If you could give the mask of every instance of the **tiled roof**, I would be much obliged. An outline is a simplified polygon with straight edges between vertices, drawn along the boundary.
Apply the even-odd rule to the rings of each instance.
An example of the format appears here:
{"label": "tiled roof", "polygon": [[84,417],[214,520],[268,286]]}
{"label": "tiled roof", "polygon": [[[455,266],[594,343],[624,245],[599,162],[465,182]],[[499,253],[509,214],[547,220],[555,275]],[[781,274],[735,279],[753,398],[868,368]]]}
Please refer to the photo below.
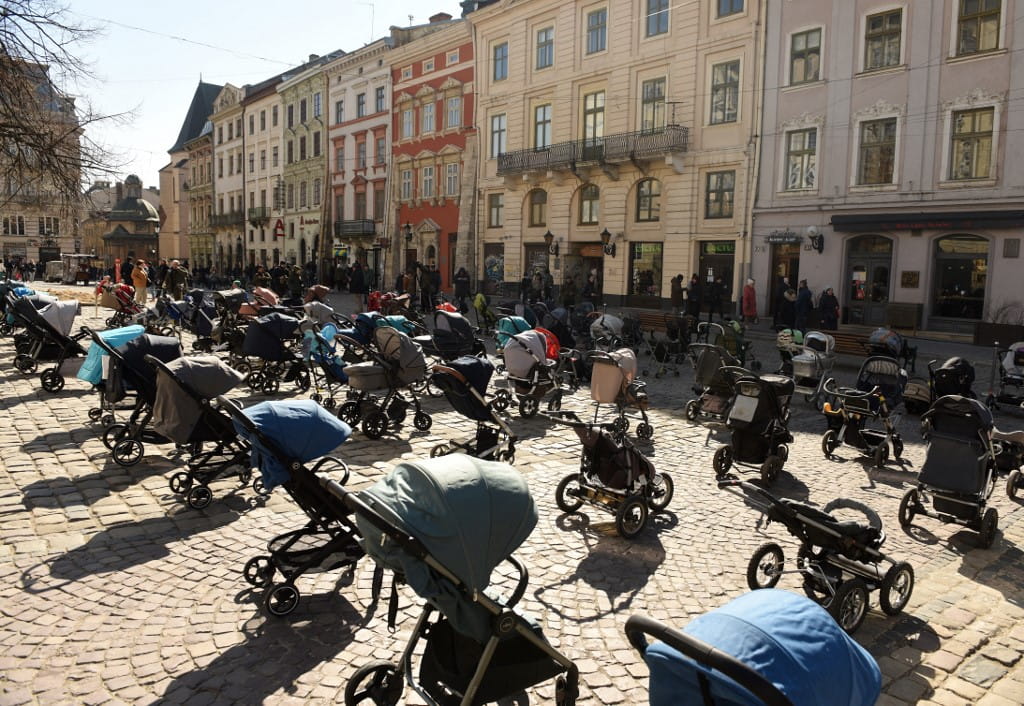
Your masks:
{"label": "tiled roof", "polygon": [[176,141],[174,145],[167,151],[174,152],[182,150],[187,142],[200,134],[209,117],[213,112],[213,103],[223,86],[209,83],[200,82],[196,90]]}

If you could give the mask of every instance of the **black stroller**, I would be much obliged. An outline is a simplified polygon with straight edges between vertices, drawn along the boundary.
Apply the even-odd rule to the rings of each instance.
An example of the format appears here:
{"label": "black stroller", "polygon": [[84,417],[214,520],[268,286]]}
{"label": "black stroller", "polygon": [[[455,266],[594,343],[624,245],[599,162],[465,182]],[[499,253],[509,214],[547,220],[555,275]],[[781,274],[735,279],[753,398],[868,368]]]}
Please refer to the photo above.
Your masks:
{"label": "black stroller", "polygon": [[[999,409],[1000,405],[1007,405],[1011,408],[1024,409],[1024,342],[1016,342],[1005,348],[1000,348],[998,342],[993,349],[993,357],[989,387],[986,403],[991,409]],[[998,382],[994,379],[998,373]],[[1009,388],[1013,389],[1012,393]]]}
{"label": "black stroller", "polygon": [[12,303],[11,312],[25,327],[23,350],[16,355],[14,362],[16,369],[26,373],[35,372],[38,363],[52,361],[54,366],[45,368],[40,374],[40,383],[43,390],[53,393],[60,391],[65,385],[65,375],[76,374],[87,352],[80,342],[90,335],[84,330],[72,336],[71,331],[80,306],[77,301],[57,301],[38,309],[26,298],[21,298]]}
{"label": "black stroller", "polygon": [[734,384],[737,377],[753,374],[740,366],[739,360],[730,354],[724,348],[706,343],[694,343],[689,345],[689,351],[694,367],[694,384],[692,389],[699,397],[688,402],[685,408],[685,417],[693,423],[700,420],[723,421],[727,418],[734,394]]}
{"label": "black stroller", "polygon": [[788,458],[788,445],[794,440],[788,429],[789,408],[794,389],[794,381],[789,377],[773,374],[755,375],[747,373],[741,368],[726,368],[725,375],[736,375],[734,386],[735,396],[725,425],[732,431],[730,443],[718,449],[712,460],[717,479],[723,479],[731,467],[742,464],[759,466],[762,480],[769,484],[777,478]]}
{"label": "black stroller", "polygon": [[448,363],[464,355],[477,355],[484,352],[483,343],[477,340],[474,330],[468,319],[458,313],[438,309],[433,312],[433,331],[428,335],[415,336],[413,340],[421,346],[425,355]]}
{"label": "black stroller", "polygon": [[[836,499],[820,508],[788,499],[775,497],[762,488],[747,482],[731,479],[719,482],[719,487],[740,496],[747,505],[763,514],[757,527],[765,527],[774,521],[783,524],[790,533],[800,541],[795,572],[802,576],[804,592],[824,606],[846,632],[853,633],[863,622],[869,606],[869,591],[880,589],[879,604],[883,612],[891,616],[899,614],[909,601],[914,585],[914,571],[909,563],[892,559],[880,551],[885,535],[881,520],[871,508],[850,499]],[[751,589],[774,588],[784,572],[784,554],[780,544],[769,542],[758,548],[748,562],[747,581]],[[856,519],[844,519],[845,511],[856,513]],[[889,566],[883,570],[883,561]]]}
{"label": "black stroller", "polygon": [[[243,410],[221,396],[217,403],[231,416],[238,434],[251,445],[252,465],[259,470],[264,488],[268,493],[280,484],[310,520],[301,528],[275,537],[268,544],[268,554],[252,558],[244,565],[243,576],[255,588],[266,588],[263,605],[271,615],[283,616],[292,612],[299,603],[300,593],[294,582],[302,575],[342,569],[352,571],[364,552],[359,544],[359,535],[345,506],[323,488],[316,474],[330,472],[339,474],[338,483],[348,483],[349,471],[344,461],[327,455],[347,440],[351,433],[351,428],[312,400],[286,401],[267,401]],[[285,580],[280,583],[273,582],[278,571]],[[305,464],[318,458],[317,463],[310,467]]]}
{"label": "black stroller", "polygon": [[[403,463],[367,490],[351,494],[338,483],[323,478],[324,485],[354,513],[367,553],[402,579],[427,603],[398,662],[374,661],[355,671],[345,690],[346,705],[368,702],[393,705],[403,702],[404,679],[427,704],[479,704],[492,702],[556,677],[555,704],[573,705],[578,695],[578,667],[549,644],[540,627],[514,609],[527,589],[528,576],[523,565],[511,555],[530,534],[537,522],[537,509],[521,474],[510,466],[461,455],[454,455],[413,463]],[[487,590],[496,566],[507,561],[519,575],[516,585],[508,600],[495,598],[495,590]],[[425,640],[418,677],[414,672],[413,657],[421,640]]]}
{"label": "black stroller", "polygon": [[[680,375],[680,367],[686,359],[686,354],[689,344],[688,319],[682,316],[666,314],[664,319],[665,335],[664,339],[656,339],[653,333],[648,344],[652,361],[651,366],[655,368],[654,377],[659,378],[670,373],[677,377]],[[646,368],[641,374],[647,375]]]}
{"label": "black stroller", "polygon": [[299,319],[279,312],[272,312],[261,316],[247,325],[242,347],[243,354],[251,357],[248,362],[237,362],[232,365],[241,372],[248,374],[247,383],[252,390],[261,391],[265,394],[277,394],[282,382],[294,382],[299,392],[305,392],[310,388],[311,378],[305,362],[296,352],[298,339]]}
{"label": "black stroller", "polygon": [[[249,445],[239,440],[231,420],[213,401],[239,384],[244,376],[213,355],[183,357],[165,364],[157,358],[147,355],[146,360],[157,371],[156,392],[153,410],[153,430],[179,445],[188,445],[192,452],[184,470],[173,474],[169,483],[171,491],[183,497],[190,508],[201,509],[209,505],[213,497],[209,483],[234,474],[244,486],[250,481],[252,475],[249,463]],[[253,483],[253,489],[261,495],[264,491],[262,480],[258,478]],[[213,444],[205,449],[203,444]]]}
{"label": "black stroller", "polygon": [[[995,453],[992,440],[994,425],[991,413],[986,406],[978,401],[960,396],[947,396],[939,399],[922,418],[927,446],[925,460],[918,477],[918,487],[909,489],[904,495],[899,506],[899,522],[904,527],[909,526],[917,514],[934,517],[943,522],[961,524],[978,532],[978,547],[990,548],[997,532],[998,514],[996,508],[986,506],[995,485]],[[930,499],[933,510],[929,511],[926,506]]]}
{"label": "black stroller", "polygon": [[584,502],[614,514],[617,532],[624,538],[631,539],[639,535],[647,523],[649,512],[660,512],[667,507],[674,494],[674,482],[666,472],[657,473],[652,463],[621,434],[613,434],[601,426],[582,422],[574,412],[548,412],[551,418],[574,429],[582,444],[580,470],[563,478],[556,489],[556,504],[565,513],[577,512]]}
{"label": "black stroller", "polygon": [[[907,383],[907,374],[893,358],[877,356],[866,359],[859,372],[855,389],[838,387],[834,378],[827,379],[822,389],[834,401],[825,403],[823,410],[828,426],[822,438],[822,452],[826,458],[831,458],[836,448],[845,443],[871,457],[875,466],[881,468],[889,458],[889,448],[891,444],[893,457],[900,460],[905,446],[896,428],[899,419],[894,410],[902,403],[904,389]],[[882,429],[867,428],[868,421],[881,423]]]}
{"label": "black stroller", "polygon": [[496,400],[487,400],[486,390],[495,368],[488,359],[465,355],[447,364],[433,367],[432,382],[444,395],[453,408],[463,416],[476,423],[476,433],[473,438],[463,442],[454,440],[434,446],[430,452],[432,457],[442,456],[454,452],[463,453],[486,460],[514,462],[517,437],[512,432],[508,425],[496,412]]}

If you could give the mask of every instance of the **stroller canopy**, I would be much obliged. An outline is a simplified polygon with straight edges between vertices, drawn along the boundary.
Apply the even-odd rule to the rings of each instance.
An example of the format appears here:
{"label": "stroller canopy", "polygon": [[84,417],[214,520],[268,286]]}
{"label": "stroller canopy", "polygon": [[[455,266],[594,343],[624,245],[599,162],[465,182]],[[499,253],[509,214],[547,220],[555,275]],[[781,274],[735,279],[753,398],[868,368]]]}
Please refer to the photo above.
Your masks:
{"label": "stroller canopy", "polygon": [[965,424],[955,424],[959,428],[969,428],[972,433],[967,436],[973,440],[979,431],[990,431],[994,426],[994,422],[991,412],[986,405],[974,399],[958,395],[946,395],[938,399],[922,417],[922,421],[930,420],[935,428],[942,428],[945,433],[950,433],[952,429],[946,430],[952,425],[942,424],[943,418],[965,420]]}
{"label": "stroller canopy", "polygon": [[202,417],[202,408],[197,400],[212,399],[231,390],[244,379],[244,375],[230,367],[214,355],[181,357],[166,364],[168,368],[192,393],[184,390],[166,375],[157,373],[157,388],[153,411],[153,427],[156,432],[169,438],[176,443],[187,443],[191,440],[194,429]]}
{"label": "stroller canopy", "polygon": [[462,356],[446,365],[461,374],[472,387],[483,397],[486,393],[487,387],[494,371],[493,365],[486,359],[473,356]]}
{"label": "stroller canopy", "polygon": [[534,365],[545,363],[546,358],[546,350],[547,340],[543,333],[536,330],[530,330],[512,336],[506,344],[503,353],[506,367],[510,375],[517,377],[528,376]]}
{"label": "stroller canopy", "polygon": [[504,348],[510,338],[519,333],[530,330],[532,327],[524,318],[517,316],[506,316],[499,320],[496,327],[496,338],[498,348]]}
{"label": "stroller canopy", "polygon": [[247,327],[243,343],[243,353],[269,361],[280,361],[289,359],[283,342],[294,335],[299,325],[299,319],[278,312],[274,312],[260,317]]}
{"label": "stroller canopy", "polygon": [[596,339],[611,336],[621,336],[624,324],[622,319],[609,314],[603,314],[595,319],[590,327],[591,336]]}
{"label": "stroller canopy", "polygon": [[311,301],[303,305],[307,318],[322,326],[330,323],[334,314],[334,310],[329,306],[319,301]]}
{"label": "stroller canopy", "polygon": [[[102,358],[108,355],[100,345],[94,345],[89,348],[85,361],[77,374],[77,378],[94,385],[100,383],[103,378],[103,371]],[[97,335],[110,347],[115,348],[144,334],[145,328],[139,324],[98,332]]]}
{"label": "stroller canopy", "polygon": [[427,370],[425,357],[421,349],[410,337],[394,328],[386,326],[375,329],[374,342],[383,358],[389,365],[399,384],[403,386],[419,381],[425,378]]}
{"label": "stroller canopy", "polygon": [[108,394],[113,393],[112,399],[118,399],[117,387],[126,381],[137,390],[142,397],[150,404],[155,403],[155,379],[156,373],[152,366],[145,361],[144,356],[149,355],[157,358],[163,362],[168,363],[181,357],[182,353],[180,342],[176,337],[170,337],[145,334],[131,340],[116,348],[123,361],[119,374],[124,378],[120,381],[114,380],[114,371],[110,374],[113,391],[108,389]]}
{"label": "stroller canopy", "polygon": [[215,303],[219,307],[230,313],[238,313],[241,305],[247,301],[247,296],[245,291],[238,288],[219,291],[213,293]]}
{"label": "stroller canopy", "polygon": [[[773,683],[797,706],[823,704],[858,706],[873,706],[881,691],[881,673],[873,657],[842,630],[824,608],[808,598],[777,589],[763,589],[748,593],[693,620],[683,631],[734,657]],[[714,703],[734,705],[763,704],[761,700],[731,679],[698,663],[662,642],[651,644],[645,655],[650,671],[650,704],[659,706],[702,701],[702,689],[698,674],[702,673],[707,679]]]}
{"label": "stroller canopy", "polygon": [[260,434],[252,434],[244,425],[234,422],[236,432],[252,446],[251,460],[254,467],[259,468],[265,487],[269,490],[288,481],[290,477],[287,464],[293,460],[304,463],[328,454],[347,440],[351,434],[352,428],[312,400],[272,401],[260,403],[244,410],[244,414],[251,420]]}
{"label": "stroller canopy", "polygon": [[398,330],[408,335],[413,334],[416,330],[416,325],[403,315],[394,315],[382,316],[382,315],[375,319],[375,323],[376,327],[390,327]]}
{"label": "stroller canopy", "polygon": [[64,337],[70,335],[74,322],[74,320],[80,311],[80,304],[76,301],[57,301],[39,310],[39,314],[56,330],[60,332]]}
{"label": "stroller canopy", "polygon": [[531,533],[537,522],[537,511],[523,475],[508,465],[456,454],[412,463],[400,463],[392,472],[361,493],[361,498],[392,524],[420,540],[435,559],[465,584],[467,592],[463,593],[437,575],[421,560],[407,553],[365,518],[357,514],[356,519],[366,551],[377,561],[402,574],[418,595],[434,604],[449,619],[456,630],[484,643],[489,633],[489,614],[471,600],[470,594],[488,587],[493,569],[514,552]]}
{"label": "stroller canopy", "polygon": [[889,400],[892,406],[896,406],[901,402],[908,378],[906,373],[895,359],[887,356],[873,356],[866,359],[859,371],[856,387],[860,392],[869,392],[876,387],[880,389],[882,394]]}

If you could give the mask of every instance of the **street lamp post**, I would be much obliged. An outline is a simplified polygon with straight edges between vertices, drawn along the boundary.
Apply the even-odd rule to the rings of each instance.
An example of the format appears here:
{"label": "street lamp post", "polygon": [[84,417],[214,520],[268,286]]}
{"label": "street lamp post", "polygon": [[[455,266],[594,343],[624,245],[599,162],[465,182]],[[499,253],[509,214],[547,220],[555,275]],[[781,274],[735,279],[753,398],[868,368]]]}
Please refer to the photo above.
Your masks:
{"label": "street lamp post", "polygon": [[407,222],[403,227],[406,254],[405,259],[405,268],[407,272],[411,270],[412,263],[409,262],[409,248],[412,242],[413,237],[412,224]]}

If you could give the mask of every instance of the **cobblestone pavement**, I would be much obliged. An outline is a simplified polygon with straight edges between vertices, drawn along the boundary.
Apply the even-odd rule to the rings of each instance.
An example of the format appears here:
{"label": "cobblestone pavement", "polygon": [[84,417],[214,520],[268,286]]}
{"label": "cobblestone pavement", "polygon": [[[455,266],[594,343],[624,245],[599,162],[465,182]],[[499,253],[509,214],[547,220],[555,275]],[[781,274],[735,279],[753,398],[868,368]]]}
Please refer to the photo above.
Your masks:
{"label": "cobblestone pavement", "polygon": [[[372,565],[363,561],[352,575],[325,573],[300,578],[301,603],[287,618],[269,618],[260,607],[262,596],[244,581],[239,570],[275,534],[302,526],[306,518],[282,492],[258,503],[251,489],[219,483],[212,504],[203,511],[189,510],[168,488],[167,479],[178,463],[172,447],[149,447],[142,463],[126,470],[114,464],[85,414],[96,396],[77,380],[54,396],[41,391],[37,379],[14,370],[11,339],[0,340],[0,517],[0,703],[339,703],[352,670],[374,658],[395,658],[407,639],[421,602],[408,590],[402,591],[397,632],[387,631],[387,603],[371,603]],[[512,421],[521,438],[515,466],[526,476],[539,509],[539,525],[517,553],[530,569],[530,585],[522,606],[539,619],[553,644],[577,662],[582,676],[581,704],[645,704],[647,669],[623,637],[624,620],[639,611],[676,627],[746,591],[745,569],[752,551],[769,537],[782,543],[791,563],[798,545],[781,526],[756,530],[756,513],[715,486],[710,457],[725,436],[684,420],[693,374],[685,368],[681,376],[650,381],[654,442],[643,447],[657,466],[675,478],[676,497],[634,542],[620,539],[610,516],[591,508],[566,516],[555,507],[554,488],[578,464],[579,445],[573,432],[538,419]],[[803,402],[795,402],[791,426],[797,439],[776,491],[820,504],[840,495],[874,506],[887,525],[886,553],[912,563],[918,579],[905,613],[886,618],[872,593],[872,610],[855,637],[877,657],[885,677],[883,703],[1012,704],[1024,699],[1024,612],[1023,513],[998,484],[992,499],[1000,514],[1000,531],[991,550],[974,549],[974,533],[924,518],[905,533],[896,522],[898,501],[925,457],[914,417],[905,417],[900,427],[907,444],[903,461],[880,470],[846,446],[827,462],[819,450],[824,421]],[[352,468],[354,488],[372,482],[400,459],[423,458],[435,443],[470,434],[470,426],[440,399],[431,399],[434,427],[370,442],[358,433],[338,451]],[[547,683],[528,694],[533,703],[551,702],[554,688]],[[582,412],[591,410],[586,388],[564,405]],[[778,360],[768,342],[759,342],[762,359]],[[779,587],[800,591],[796,576],[784,576]],[[1000,425],[1020,427],[1024,419],[1005,416]],[[839,378],[851,383],[856,371],[840,368]]]}

